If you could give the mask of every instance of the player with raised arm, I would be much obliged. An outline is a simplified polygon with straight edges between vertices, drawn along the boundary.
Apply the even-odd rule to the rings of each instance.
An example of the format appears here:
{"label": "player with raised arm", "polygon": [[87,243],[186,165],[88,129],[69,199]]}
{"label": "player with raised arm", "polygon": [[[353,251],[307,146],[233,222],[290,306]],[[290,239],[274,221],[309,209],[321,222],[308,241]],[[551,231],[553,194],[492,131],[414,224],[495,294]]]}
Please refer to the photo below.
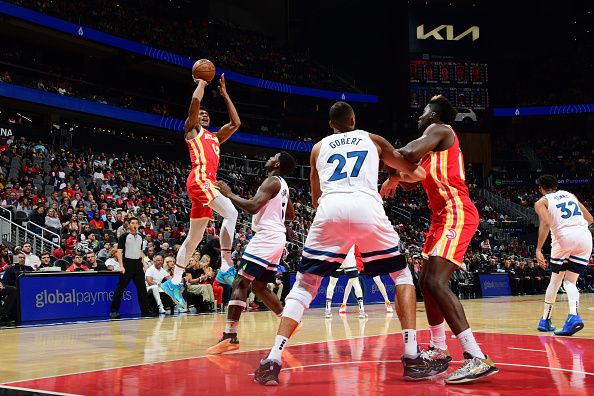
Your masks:
{"label": "player with raised arm", "polygon": [[593,217],[587,209],[572,193],[562,190],[557,190],[557,178],[551,175],[542,175],[537,181],[542,198],[535,203],[535,210],[540,219],[536,257],[540,265],[545,266],[546,262],[542,252],[542,248],[550,231],[552,240],[550,264],[552,270],[550,282],[546,290],[543,315],[538,325],[538,331],[554,331],[551,321],[553,307],[559,289],[562,283],[568,296],[569,314],[562,329],[555,331],[554,335],[570,336],[583,329],[584,324],[578,313],[579,299],[579,291],[576,285],[579,276],[583,274],[586,269],[592,253],[592,236],[588,228],[593,221]]}
{"label": "player with raised arm", "polygon": [[221,127],[216,134],[207,130],[210,125],[209,112],[201,104],[207,82],[200,79],[193,79],[198,84],[192,96],[184,129],[184,137],[190,152],[192,168],[187,180],[187,190],[192,204],[190,216],[190,228],[186,238],[178,251],[173,278],[161,284],[162,290],[170,296],[177,305],[186,308],[186,304],[181,293],[182,287],[182,276],[196,248],[203,237],[208,222],[213,219],[212,213],[213,209],[223,217],[220,240],[221,248],[221,267],[218,272],[216,278],[220,283],[232,284],[235,276],[235,270],[231,257],[231,250],[238,213],[230,200],[220,194],[216,186],[216,174],[218,169],[220,152],[220,144],[228,140],[239,127],[241,122],[234,105],[227,92],[223,73],[220,79],[219,92],[226,104],[230,121]]}
{"label": "player with raised arm", "polygon": [[337,102],[331,107],[329,124],[334,133],[314,145],[310,158],[311,169],[310,178],[313,207],[318,209],[307,236],[295,283],[285,300],[285,306],[274,344],[268,356],[260,364],[253,380],[263,385],[278,385],[282,354],[287,345],[288,341],[317,292],[323,278],[330,275],[340,267],[350,248],[355,244],[360,248],[365,273],[370,277],[389,273],[397,286],[399,310],[405,344],[405,351],[403,359],[405,375],[412,378],[424,378],[431,375],[431,365],[419,354],[416,339],[416,302],[412,276],[399,247],[401,241],[385,213],[377,185],[380,158],[392,168],[399,169],[403,180],[412,182],[424,179],[425,170],[408,161],[384,138],[355,128],[355,114],[351,106],[344,102]]}
{"label": "player with raised arm", "polygon": [[[464,163],[457,136],[450,124],[455,120],[456,111],[445,97],[440,95],[431,99],[419,118],[418,127],[421,136],[397,151],[411,162],[420,161],[420,165],[425,169],[427,176],[422,184],[427,195],[432,213],[430,229],[423,250],[424,261],[421,272],[419,282],[424,298],[424,303],[431,333],[431,340],[429,348],[424,354],[430,357],[439,372],[447,371],[451,358],[446,344],[445,325],[444,319],[459,341],[464,352],[464,365],[446,377],[445,383],[462,383],[477,380],[499,372],[492,360],[485,355],[475,340],[465,315],[464,309],[457,297],[450,289],[450,279],[455,270],[460,266],[468,246],[478,227],[479,221],[478,211],[470,199],[468,189],[465,183]],[[393,196],[399,183],[404,182],[408,189],[407,181],[400,176],[400,172],[394,170],[382,186],[381,193],[384,197]]]}
{"label": "player with raised arm", "polygon": [[240,273],[235,279],[228,307],[227,322],[221,339],[206,351],[210,354],[218,354],[239,349],[239,341],[237,337],[237,331],[242,311],[247,307],[246,300],[248,296],[250,285],[254,294],[260,298],[268,308],[278,315],[282,314],[283,308],[279,298],[267,288],[267,283],[275,283],[275,276],[286,246],[286,232],[285,221],[292,221],[295,216],[293,205],[290,199],[288,186],[284,178],[295,170],[295,160],[288,152],[280,152],[268,160],[265,166],[268,172],[268,176],[251,199],[244,199],[233,193],[227,184],[221,181],[218,182],[220,192],[231,200],[235,206],[253,215],[252,220],[252,228],[256,233],[247,246],[242,256]]}

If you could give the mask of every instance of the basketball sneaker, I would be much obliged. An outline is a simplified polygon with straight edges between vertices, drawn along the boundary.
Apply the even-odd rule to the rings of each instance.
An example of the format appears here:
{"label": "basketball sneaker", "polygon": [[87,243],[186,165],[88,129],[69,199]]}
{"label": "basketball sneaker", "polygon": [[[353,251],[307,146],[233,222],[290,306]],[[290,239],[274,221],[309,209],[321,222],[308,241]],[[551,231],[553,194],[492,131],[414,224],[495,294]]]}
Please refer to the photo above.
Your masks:
{"label": "basketball sneaker", "polygon": [[234,280],[237,274],[237,272],[234,266],[230,266],[227,270],[228,271],[223,272],[220,268],[215,278],[218,282],[222,284],[226,284],[230,286],[232,286]]}
{"label": "basketball sneaker", "polygon": [[439,372],[436,374],[447,371],[447,370],[452,359],[448,349],[443,350],[439,348],[430,345],[427,350],[423,351],[422,354],[424,358],[429,359],[438,370]]}
{"label": "basketball sneaker", "polygon": [[182,289],[183,285],[181,283],[177,285],[172,283],[171,278],[161,284],[160,287],[162,291],[172,298],[173,302],[180,307],[187,310],[187,305],[185,300],[182,295]]}
{"label": "basketball sneaker", "polygon": [[216,355],[236,350],[240,348],[239,340],[236,333],[223,333],[223,337],[219,340],[217,344],[208,348],[207,350],[207,354]]}
{"label": "basketball sneaker", "polygon": [[279,385],[279,379],[278,377],[282,367],[280,362],[273,360],[265,359],[260,362],[260,366],[258,368],[255,372],[254,382],[267,386],[275,386]]}
{"label": "basketball sneaker", "polygon": [[553,331],[556,329],[554,328],[556,327],[552,326],[551,319],[547,319],[541,318],[538,325],[537,329],[542,332],[546,332]]}
{"label": "basketball sneaker", "polygon": [[386,309],[386,313],[390,314],[393,313],[393,308],[390,302],[386,301],[385,303]]}
{"label": "basketball sneaker", "polygon": [[464,362],[462,366],[452,373],[446,376],[445,381],[446,384],[454,384],[472,382],[495,374],[499,371],[491,359],[487,355],[484,360],[473,356],[466,352],[464,352]]}
{"label": "basketball sneaker", "polygon": [[332,318],[332,314],[331,309],[325,309],[325,318]]}
{"label": "basketball sneaker", "polygon": [[584,328],[584,323],[579,315],[573,315],[569,314],[565,323],[564,324],[563,328],[554,332],[555,335],[564,336],[571,336],[579,331]]}
{"label": "basketball sneaker", "polygon": [[342,304],[339,310],[339,314],[346,314],[347,310],[347,306],[346,304]]}
{"label": "basketball sneaker", "polygon": [[358,317],[362,319],[368,317],[368,314],[363,310],[359,310]]}
{"label": "basketball sneaker", "polygon": [[416,381],[430,379],[444,371],[422,353],[419,353],[415,358],[404,355],[400,358],[403,365],[403,375],[406,380]]}

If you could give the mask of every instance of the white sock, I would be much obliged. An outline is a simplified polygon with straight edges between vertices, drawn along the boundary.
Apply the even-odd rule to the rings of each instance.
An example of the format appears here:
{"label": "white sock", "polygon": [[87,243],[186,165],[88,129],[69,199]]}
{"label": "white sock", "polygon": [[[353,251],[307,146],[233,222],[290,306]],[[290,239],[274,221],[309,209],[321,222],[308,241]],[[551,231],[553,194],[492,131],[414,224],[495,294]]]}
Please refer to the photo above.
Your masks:
{"label": "white sock", "polygon": [[551,319],[553,307],[554,304],[550,304],[546,302],[544,304],[544,309],[542,318],[546,320],[549,319]]}
{"label": "white sock", "polygon": [[279,362],[282,362],[282,353],[288,342],[288,338],[280,335],[276,335],[274,345],[270,352],[268,356],[268,359],[273,360],[275,360]]}
{"label": "white sock", "polygon": [[579,296],[579,292],[577,288],[575,283],[564,281],[564,287],[568,298],[569,306],[569,314],[574,315],[578,315]]}
{"label": "white sock", "polygon": [[182,278],[183,274],[185,271],[185,269],[181,268],[180,267],[176,265],[174,268],[174,274],[171,280],[174,285],[178,285],[182,282]]}
{"label": "white sock", "polygon": [[326,302],[326,310],[329,310],[327,311],[331,310],[332,299],[331,301],[331,299],[327,299]]}
{"label": "white sock", "polygon": [[224,332],[227,333],[237,333],[237,331],[239,323],[238,321],[228,320],[230,321],[227,321]]}
{"label": "white sock", "polygon": [[387,295],[387,292],[385,286],[382,281],[380,276],[377,276],[373,278],[373,279],[377,286],[385,301],[385,304],[391,304],[391,303]]}
{"label": "white sock", "polygon": [[466,352],[473,356],[481,359],[485,359],[485,356],[478,345],[470,328],[468,328],[462,332],[456,335],[456,336],[459,341],[464,352]]}
{"label": "white sock", "polygon": [[442,350],[446,350],[447,349],[445,329],[445,321],[440,324],[433,326],[429,325],[431,337],[430,345],[434,347],[438,348]]}
{"label": "white sock", "polygon": [[363,300],[362,298],[358,298],[358,306],[360,311],[364,311],[364,305]]}
{"label": "white sock", "polygon": [[405,348],[404,353],[407,356],[418,356],[418,349],[416,335],[416,329],[403,329],[402,334]]}

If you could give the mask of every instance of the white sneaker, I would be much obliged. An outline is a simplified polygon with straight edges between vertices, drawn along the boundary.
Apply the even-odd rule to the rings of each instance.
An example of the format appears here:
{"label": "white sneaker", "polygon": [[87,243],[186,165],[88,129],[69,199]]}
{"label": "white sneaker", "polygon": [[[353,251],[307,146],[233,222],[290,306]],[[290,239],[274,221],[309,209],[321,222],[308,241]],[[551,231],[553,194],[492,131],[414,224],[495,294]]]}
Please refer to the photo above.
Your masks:
{"label": "white sneaker", "polygon": [[392,307],[390,302],[386,302],[385,304],[386,308],[386,311],[388,314],[393,313],[393,307]]}
{"label": "white sneaker", "polygon": [[361,318],[366,318],[368,316],[364,310],[359,310],[359,312],[358,317]]}
{"label": "white sneaker", "polygon": [[331,310],[327,309],[326,311],[325,309],[325,318],[332,318],[332,314]]}
{"label": "white sneaker", "polygon": [[163,306],[162,305],[158,307],[159,314],[162,315],[166,314],[166,312]]}

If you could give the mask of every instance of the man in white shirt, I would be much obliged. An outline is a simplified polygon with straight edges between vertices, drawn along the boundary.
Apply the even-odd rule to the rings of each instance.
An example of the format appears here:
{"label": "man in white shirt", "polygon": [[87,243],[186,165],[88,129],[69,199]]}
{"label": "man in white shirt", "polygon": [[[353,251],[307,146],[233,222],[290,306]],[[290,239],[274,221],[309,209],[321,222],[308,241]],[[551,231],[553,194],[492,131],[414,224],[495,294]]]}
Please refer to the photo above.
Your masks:
{"label": "man in white shirt", "polygon": [[32,253],[32,247],[31,243],[27,242],[23,245],[22,251],[25,253],[25,265],[28,266],[33,267],[36,271],[39,266],[40,266],[41,262],[41,261],[38,256]]}
{"label": "man in white shirt", "polygon": [[[153,261],[153,265],[149,267],[146,271],[145,275],[147,287],[147,292],[152,293],[153,296],[158,306],[159,314],[165,314],[166,312],[163,305],[160,294],[160,284],[165,280],[171,279],[166,270],[163,267],[163,263],[164,261],[163,256],[155,256]],[[172,303],[167,305],[173,305]]]}

